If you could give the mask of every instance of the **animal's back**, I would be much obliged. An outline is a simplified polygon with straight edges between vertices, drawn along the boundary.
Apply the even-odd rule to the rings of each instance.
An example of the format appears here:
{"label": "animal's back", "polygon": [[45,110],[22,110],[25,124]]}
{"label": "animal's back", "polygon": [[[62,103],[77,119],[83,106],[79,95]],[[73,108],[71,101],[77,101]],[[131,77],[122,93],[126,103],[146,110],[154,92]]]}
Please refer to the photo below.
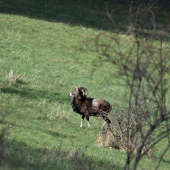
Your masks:
{"label": "animal's back", "polygon": [[109,113],[110,112],[112,108],[110,104],[106,101],[101,99],[93,99],[93,105],[94,107],[100,109],[98,110],[106,111],[104,112]]}

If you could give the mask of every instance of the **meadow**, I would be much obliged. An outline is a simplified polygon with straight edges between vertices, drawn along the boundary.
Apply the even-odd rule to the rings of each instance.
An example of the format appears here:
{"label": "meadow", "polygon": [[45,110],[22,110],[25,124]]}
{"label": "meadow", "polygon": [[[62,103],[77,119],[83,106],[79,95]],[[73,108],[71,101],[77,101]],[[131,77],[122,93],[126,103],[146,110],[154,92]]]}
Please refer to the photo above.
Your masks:
{"label": "meadow", "polygon": [[[1,121],[0,123],[1,133],[5,127],[5,133],[3,146],[4,150],[3,158],[1,161],[0,169],[7,170],[26,170],[79,169],[122,169],[125,164],[126,157],[126,153],[112,148],[98,147],[95,142],[100,132],[100,120],[90,116],[91,130],[87,125],[86,121],[84,121],[84,126],[79,129],[81,116],[73,112],[71,106],[72,98],[68,95],[73,90],[75,86],[83,86],[87,87],[90,97],[99,98],[107,100],[114,106],[116,102],[126,106],[127,90],[123,80],[118,76],[116,68],[110,63],[105,62],[101,62],[99,55],[87,48],[85,42],[96,37],[101,32],[110,32],[110,21],[104,13],[105,11],[104,3],[100,1],[98,5],[90,4],[85,1],[47,0],[27,0],[23,1],[1,0],[0,12],[0,103]],[[155,149],[155,158],[149,158],[145,157],[142,161],[138,169],[154,169],[160,156],[162,149],[166,147],[167,140],[165,138]],[[164,157],[160,167],[163,170],[168,170],[170,166],[170,151]],[[118,11],[115,15],[115,21],[121,21],[124,16],[123,12]],[[112,115],[117,112],[113,106]]]}

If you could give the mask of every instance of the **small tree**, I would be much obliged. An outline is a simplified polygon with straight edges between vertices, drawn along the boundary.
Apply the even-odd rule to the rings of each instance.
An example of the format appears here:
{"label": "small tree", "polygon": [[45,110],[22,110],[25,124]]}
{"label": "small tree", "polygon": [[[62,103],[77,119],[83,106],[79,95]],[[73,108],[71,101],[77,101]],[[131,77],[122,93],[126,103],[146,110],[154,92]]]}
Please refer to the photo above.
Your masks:
{"label": "small tree", "polygon": [[[170,129],[170,113],[167,107],[166,99],[169,85],[170,63],[170,50],[166,42],[168,38],[168,32],[170,28],[170,25],[166,23],[164,28],[157,24],[154,10],[158,10],[154,3],[151,3],[146,6],[139,4],[139,6],[134,8],[130,7],[128,18],[129,26],[125,37],[122,38],[119,34],[109,33],[111,34],[100,33],[95,39],[95,51],[99,54],[101,61],[111,62],[118,70],[120,78],[124,78],[126,84],[129,88],[129,95],[128,108],[121,111],[121,113],[117,114],[112,121],[112,127],[110,131],[113,136],[112,140],[116,141],[119,141],[118,147],[125,147],[127,152],[127,157],[125,167],[125,169],[136,169],[141,158],[145,155],[158,143],[164,138],[168,138],[168,143],[167,147],[163,152],[158,164],[157,169],[164,155],[170,147],[170,135],[169,137]],[[115,26],[114,20],[107,7],[107,14]],[[164,129],[160,132],[156,132],[156,129],[160,128]],[[129,46],[125,50],[123,46]],[[165,13],[167,18],[170,14]],[[134,156],[131,154],[135,152]]]}

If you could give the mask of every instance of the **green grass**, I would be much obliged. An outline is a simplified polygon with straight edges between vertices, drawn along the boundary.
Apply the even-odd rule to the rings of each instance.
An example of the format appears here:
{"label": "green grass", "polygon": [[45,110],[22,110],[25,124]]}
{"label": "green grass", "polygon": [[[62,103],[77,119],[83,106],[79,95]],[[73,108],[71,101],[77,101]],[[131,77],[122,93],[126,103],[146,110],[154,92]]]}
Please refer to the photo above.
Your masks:
{"label": "green grass", "polygon": [[[105,29],[107,24],[106,16],[101,13],[104,9],[102,4],[98,6],[94,6],[84,2],[80,3],[61,1],[11,1],[6,0],[1,2],[0,27],[0,101],[1,115],[5,115],[4,120],[1,124],[1,128],[7,127],[5,139],[5,148],[4,159],[0,167],[2,169],[16,169],[20,170],[27,169],[39,170],[64,169],[78,169],[82,168],[87,169],[122,169],[125,163],[126,153],[117,150],[99,147],[94,144],[100,131],[99,123],[92,116],[90,119],[92,128],[89,129],[85,120],[83,128],[79,128],[80,124],[81,116],[73,112],[70,104],[72,99],[69,97],[69,93],[74,89],[74,86],[85,86],[89,91],[89,97],[103,98],[112,104],[116,101],[122,104],[126,104],[126,99],[124,95],[126,91],[122,81],[114,74],[110,71],[116,71],[110,63],[105,63],[101,64],[97,54],[88,50],[83,42],[89,38],[93,38],[101,32],[100,28]],[[146,158],[141,162],[142,166],[138,169],[151,169],[156,166],[157,160]],[[169,153],[167,153],[161,165],[161,169],[169,170]],[[157,150],[158,158],[166,140],[160,144]],[[122,16],[119,15],[114,18],[120,21]],[[72,155],[77,152],[79,153],[78,157]],[[113,107],[112,115],[116,112]]]}

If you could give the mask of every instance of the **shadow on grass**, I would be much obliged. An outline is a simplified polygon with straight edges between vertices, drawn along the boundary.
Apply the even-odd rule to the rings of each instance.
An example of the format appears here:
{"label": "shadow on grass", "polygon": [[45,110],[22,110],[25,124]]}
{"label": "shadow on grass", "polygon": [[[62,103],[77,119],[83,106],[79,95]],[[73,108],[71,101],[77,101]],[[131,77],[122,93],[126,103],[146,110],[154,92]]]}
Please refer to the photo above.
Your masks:
{"label": "shadow on grass", "polygon": [[50,150],[45,147],[41,148],[34,148],[32,147],[28,144],[24,142],[21,142],[13,140],[14,141],[7,141],[5,145],[6,148],[8,148],[8,152],[5,152],[4,157],[1,162],[0,168],[3,169],[14,169],[18,169],[22,170],[27,169],[38,170],[69,169],[83,169],[115,169],[121,169],[121,166],[113,166],[111,162],[106,162],[101,164],[101,161],[93,158],[94,157],[86,157],[85,154],[85,150],[83,153],[79,151],[75,151],[73,150],[69,152],[70,151],[62,151],[62,150],[61,146],[56,149],[54,149]]}
{"label": "shadow on grass", "polygon": [[[110,20],[106,13],[106,1],[92,0],[91,1],[85,0],[48,0],[23,0],[25,1],[19,0],[5,0],[7,1],[2,1],[0,5],[0,9],[1,13],[16,15],[20,15],[25,16],[31,18],[45,20],[49,22],[62,22],[72,26],[80,26],[93,28],[113,31],[117,30]],[[112,15],[114,23],[117,25],[121,25],[120,32],[126,32],[129,26],[129,21],[128,19],[130,3],[132,1],[128,1],[128,3],[119,3],[123,1],[109,1],[109,11],[115,10],[114,15]],[[166,9],[170,3],[164,4],[159,3],[157,6],[159,6],[159,11],[165,12],[170,10]],[[165,16],[161,16],[160,22],[164,22]],[[156,19],[158,20],[158,15],[162,14],[158,12]],[[133,3],[134,9],[136,9],[135,4],[137,3]],[[147,28],[152,31],[153,28]]]}
{"label": "shadow on grass", "polygon": [[[106,8],[106,2],[104,1],[94,0],[90,1],[86,0],[47,0],[35,0],[37,1],[31,0],[14,0],[16,1],[10,0],[6,0],[1,3],[1,8],[0,6],[1,13],[5,13],[10,14],[26,16],[26,17],[45,20],[51,22],[61,22],[74,26],[82,26],[95,28],[100,29],[111,29],[109,28],[113,29],[112,25],[107,16],[105,6]],[[121,21],[121,16],[119,12],[114,14],[114,19],[116,23]],[[120,5],[120,4],[116,2],[115,1],[113,7]],[[122,9],[120,13],[124,13],[124,9]],[[127,4],[126,7],[127,9]]]}
{"label": "shadow on grass", "polygon": [[[38,125],[37,126],[35,125],[33,126],[21,125],[8,121],[4,121],[0,124],[9,125],[10,125],[14,127],[18,127],[18,128],[30,130],[35,131],[35,130],[40,133],[44,133],[54,137],[57,137],[61,139],[66,138],[64,137],[71,138],[75,138],[75,136],[71,134],[67,133],[63,134],[65,133],[59,133],[61,132],[49,130],[42,126]],[[71,122],[69,122],[70,126],[77,126]]]}
{"label": "shadow on grass", "polygon": [[55,101],[60,103],[62,104],[70,102],[70,98],[69,98],[65,96],[61,96],[63,95],[59,92],[54,93],[44,90],[37,90],[29,88],[24,88],[26,87],[22,88],[8,87],[2,87],[1,89],[0,87],[1,92],[10,94],[14,94],[19,95],[23,98],[28,99],[41,99],[39,98],[47,99],[49,103],[50,102]]}
{"label": "shadow on grass", "polygon": [[29,145],[24,142],[12,141],[8,141],[10,142],[7,142],[5,147],[9,148],[8,149],[8,153],[5,153],[5,155],[0,167],[8,167],[7,170],[10,169],[24,169],[41,170],[46,169],[44,170],[58,169],[63,168],[63,170],[65,166],[64,164],[66,163],[68,165],[72,163],[64,159],[65,154],[64,152],[58,151],[46,151],[48,150],[44,147],[45,148],[33,148]]}

